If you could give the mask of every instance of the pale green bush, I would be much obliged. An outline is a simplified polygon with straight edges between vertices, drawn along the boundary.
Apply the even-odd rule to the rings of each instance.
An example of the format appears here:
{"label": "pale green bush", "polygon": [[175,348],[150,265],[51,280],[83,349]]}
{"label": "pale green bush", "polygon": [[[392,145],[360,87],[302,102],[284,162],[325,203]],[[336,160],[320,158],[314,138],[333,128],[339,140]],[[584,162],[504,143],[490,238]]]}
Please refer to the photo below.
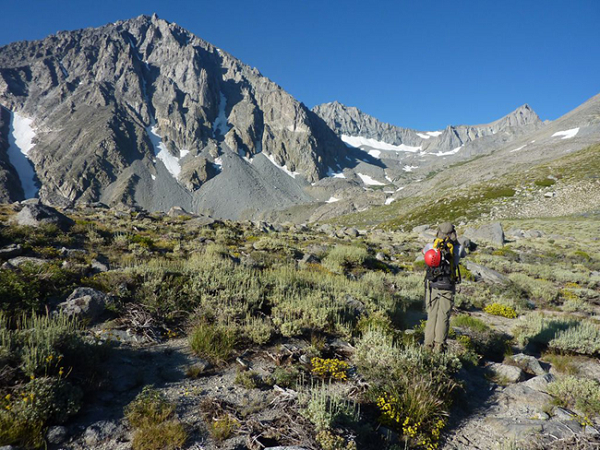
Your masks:
{"label": "pale green bush", "polygon": [[557,350],[581,354],[594,355],[600,353],[600,327],[595,323],[588,320],[583,320],[575,325],[564,330],[559,331],[554,339],[549,342],[549,347]]}
{"label": "pale green bush", "polygon": [[564,407],[574,408],[589,416],[596,416],[600,415],[600,384],[596,380],[571,376],[567,376],[550,383],[547,388],[547,392],[556,397],[557,403]]}
{"label": "pale green bush", "polygon": [[323,260],[323,266],[332,271],[333,272],[341,273],[346,269],[362,265],[368,257],[368,253],[366,249],[362,247],[358,247],[343,245],[336,245]]}

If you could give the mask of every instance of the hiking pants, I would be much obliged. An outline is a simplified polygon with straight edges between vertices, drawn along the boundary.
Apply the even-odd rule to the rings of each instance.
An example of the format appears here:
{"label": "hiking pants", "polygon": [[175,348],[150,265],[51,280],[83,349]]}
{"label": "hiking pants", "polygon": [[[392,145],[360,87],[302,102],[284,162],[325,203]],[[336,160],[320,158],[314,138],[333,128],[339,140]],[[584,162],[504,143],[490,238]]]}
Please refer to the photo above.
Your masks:
{"label": "hiking pants", "polygon": [[454,294],[452,290],[441,290],[433,288],[426,291],[426,306],[428,317],[425,329],[425,338],[424,343],[425,347],[440,352],[445,351],[446,342],[448,335],[451,311],[453,306]]}

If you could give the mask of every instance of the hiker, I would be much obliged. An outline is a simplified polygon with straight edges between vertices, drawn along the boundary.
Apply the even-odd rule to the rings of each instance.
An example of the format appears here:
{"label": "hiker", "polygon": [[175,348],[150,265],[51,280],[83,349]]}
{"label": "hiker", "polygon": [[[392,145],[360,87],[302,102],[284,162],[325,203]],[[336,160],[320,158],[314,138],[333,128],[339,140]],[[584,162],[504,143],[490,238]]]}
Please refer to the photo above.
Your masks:
{"label": "hiker", "polygon": [[425,278],[425,304],[428,317],[425,329],[424,345],[426,349],[442,354],[446,349],[446,344],[449,328],[450,317],[454,302],[454,297],[456,290],[456,284],[461,282],[459,267],[460,258],[466,256],[463,246],[458,242],[455,227],[450,223],[446,222],[439,225],[434,242],[429,244],[423,249],[427,270]]}

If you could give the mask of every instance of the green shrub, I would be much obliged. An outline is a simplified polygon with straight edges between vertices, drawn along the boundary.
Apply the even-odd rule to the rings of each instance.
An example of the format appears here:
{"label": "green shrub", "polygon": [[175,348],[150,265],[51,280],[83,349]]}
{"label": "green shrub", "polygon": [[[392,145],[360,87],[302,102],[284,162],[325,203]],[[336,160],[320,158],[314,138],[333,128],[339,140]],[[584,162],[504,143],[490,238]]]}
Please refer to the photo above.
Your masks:
{"label": "green shrub", "polygon": [[221,442],[231,437],[234,432],[240,427],[239,421],[227,414],[223,414],[208,423],[208,429],[210,436],[218,442]]}
{"label": "green shrub", "polygon": [[176,407],[171,403],[157,390],[150,386],[146,386],[125,409],[124,413],[130,424],[135,428],[141,428],[162,423],[172,417]]}
{"label": "green shrub", "polygon": [[365,262],[368,257],[368,253],[365,248],[345,245],[336,245],[323,260],[323,266],[333,272],[340,273],[351,268],[360,266]]}
{"label": "green shrub", "polygon": [[330,429],[339,424],[357,423],[360,418],[360,411],[357,404],[341,396],[330,391],[327,385],[320,385],[322,386],[311,388],[309,394],[305,393],[300,397],[300,404],[305,406],[300,412],[314,424],[317,431]]}
{"label": "green shrub", "polygon": [[485,332],[489,330],[489,326],[482,320],[472,316],[468,314],[460,314],[455,316],[451,320],[451,325],[454,327],[466,328],[473,331],[480,332]]}
{"label": "green shrub", "polygon": [[600,383],[596,380],[571,376],[566,376],[550,383],[547,388],[547,392],[555,397],[558,404],[564,407],[574,408],[591,417],[600,415]]}
{"label": "green shrub", "polygon": [[188,437],[186,430],[180,422],[174,417],[175,405],[167,400],[160,392],[150,386],[146,386],[124,410],[125,416],[135,431],[132,444],[133,450],[174,450],[183,446]]}
{"label": "green shrub", "polygon": [[548,187],[552,186],[557,182],[553,179],[549,178],[545,178],[543,179],[539,179],[534,181],[534,184],[539,187]]}
{"label": "green shrub", "polygon": [[565,317],[557,317],[549,316],[539,313],[531,313],[521,318],[514,330],[515,335],[520,345],[533,344],[546,347],[560,332],[576,326],[580,322],[576,319]]}
{"label": "green shrub", "polygon": [[232,353],[237,340],[237,331],[234,326],[203,322],[196,325],[189,335],[189,341],[191,348],[197,355],[205,358],[215,363],[221,363],[228,359]]}
{"label": "green shrub", "polygon": [[132,442],[132,450],[175,450],[183,447],[188,438],[188,434],[183,424],[176,420],[169,420],[164,422],[139,429],[135,431]]}
{"label": "green shrub", "polygon": [[0,443],[8,445],[19,445],[29,448],[38,448],[44,443],[44,429],[47,424],[63,423],[72,415],[78,412],[81,405],[82,394],[81,390],[63,379],[44,377],[33,379],[28,383],[5,397],[0,404]]}

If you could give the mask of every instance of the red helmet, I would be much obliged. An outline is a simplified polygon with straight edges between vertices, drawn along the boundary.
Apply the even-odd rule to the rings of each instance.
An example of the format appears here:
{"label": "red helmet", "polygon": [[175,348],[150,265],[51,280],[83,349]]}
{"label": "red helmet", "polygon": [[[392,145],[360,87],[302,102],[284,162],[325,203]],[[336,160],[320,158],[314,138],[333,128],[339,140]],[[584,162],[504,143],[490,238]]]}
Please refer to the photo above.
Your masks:
{"label": "red helmet", "polygon": [[424,260],[426,264],[430,267],[437,267],[440,265],[441,261],[441,254],[439,250],[437,249],[429,249],[424,255]]}

